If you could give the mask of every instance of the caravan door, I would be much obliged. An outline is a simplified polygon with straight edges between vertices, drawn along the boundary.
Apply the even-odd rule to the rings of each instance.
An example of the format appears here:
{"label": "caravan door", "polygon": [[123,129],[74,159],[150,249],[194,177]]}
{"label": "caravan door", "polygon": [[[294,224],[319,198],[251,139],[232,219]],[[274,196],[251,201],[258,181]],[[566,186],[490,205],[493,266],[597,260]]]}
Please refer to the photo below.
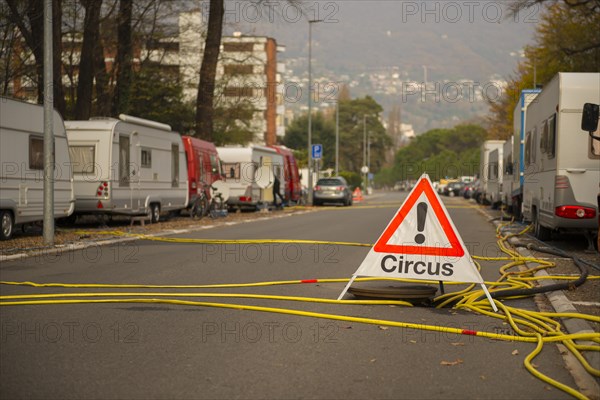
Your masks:
{"label": "caravan door", "polygon": [[119,194],[115,197],[114,201],[117,209],[121,208],[125,211],[139,210],[139,202],[138,198],[139,186],[139,167],[136,171],[136,163],[134,162],[137,158],[135,150],[137,148],[133,143],[135,135],[131,135],[124,133],[119,133],[118,156],[118,190]]}

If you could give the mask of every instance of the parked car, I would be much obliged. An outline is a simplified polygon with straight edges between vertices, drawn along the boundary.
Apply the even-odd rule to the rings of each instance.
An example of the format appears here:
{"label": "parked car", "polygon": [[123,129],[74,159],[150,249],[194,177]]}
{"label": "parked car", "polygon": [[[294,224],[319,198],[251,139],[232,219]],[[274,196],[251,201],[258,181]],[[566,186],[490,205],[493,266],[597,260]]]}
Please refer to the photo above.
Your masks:
{"label": "parked car", "polygon": [[479,180],[474,180],[474,181],[467,183],[461,190],[459,194],[460,195],[462,195],[465,199],[469,199],[473,197],[473,194],[475,190],[478,185]]}
{"label": "parked car", "polygon": [[443,194],[450,197],[458,196],[461,190],[466,184],[463,182],[450,182],[444,189],[444,190]]}
{"label": "parked car", "polygon": [[329,178],[323,178],[318,180],[314,188],[313,203],[316,206],[326,203],[342,203],[346,206],[351,206],[353,202],[352,193],[346,181],[343,177],[333,177]]}

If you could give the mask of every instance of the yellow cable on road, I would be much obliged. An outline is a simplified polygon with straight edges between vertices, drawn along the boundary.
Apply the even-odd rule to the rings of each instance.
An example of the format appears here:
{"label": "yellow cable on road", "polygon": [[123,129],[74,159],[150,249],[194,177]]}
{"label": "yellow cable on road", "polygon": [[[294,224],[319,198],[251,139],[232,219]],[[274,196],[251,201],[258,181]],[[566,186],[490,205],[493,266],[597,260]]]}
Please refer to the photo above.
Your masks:
{"label": "yellow cable on road", "polygon": [[[455,334],[476,336],[499,340],[535,343],[537,347],[525,358],[524,365],[532,375],[579,399],[586,399],[584,395],[540,372],[533,366],[532,361],[541,350],[544,343],[561,342],[591,375],[600,376],[600,371],[592,367],[582,355],[582,351],[600,351],[600,333],[564,334],[559,318],[574,318],[600,323],[600,317],[578,313],[556,313],[532,311],[514,308],[502,302],[495,300],[500,312],[493,312],[488,301],[479,300],[484,294],[476,285],[467,285],[466,288],[439,296],[434,300],[438,308],[453,304],[455,309],[463,309],[506,322],[515,333],[513,335],[440,326],[305,311],[291,309],[250,305],[180,300],[167,297],[201,297],[257,299],[353,305],[365,304],[376,305],[411,305],[407,302],[387,300],[334,300],[318,298],[256,294],[133,292],[51,293],[23,294],[0,296],[0,306],[75,304],[154,303],[188,306],[211,307],[267,312],[412,329],[418,329]],[[526,233],[531,227],[503,236],[502,231],[509,223],[497,227],[498,247],[507,256],[497,257],[472,256],[475,261],[507,261],[499,270],[500,276],[495,282],[486,282],[491,294],[514,289],[531,289],[540,279],[551,279],[568,281],[580,278],[573,276],[533,276],[536,271],[554,267],[555,263],[549,260],[522,256],[507,244],[508,239]],[[197,289],[244,288],[284,285],[348,282],[348,278],[336,279],[316,279],[224,284],[184,285],[104,284],[85,284],[15,282],[1,281],[5,285],[39,287],[137,289]],[[161,241],[170,243],[221,244],[308,244],[364,247],[372,247],[372,244],[348,242],[274,239],[259,240],[251,239],[233,240],[173,238],[134,234],[117,231],[93,232],[78,233],[133,237],[142,240]],[[355,281],[382,281],[433,283],[438,282],[396,278],[359,278]],[[526,266],[526,270],[514,271],[515,267]],[[465,285],[459,282],[446,282],[452,285]],[[592,342],[581,344],[575,342],[582,340]],[[587,279],[600,279],[600,276],[591,276]],[[514,298],[526,297],[520,294]]]}

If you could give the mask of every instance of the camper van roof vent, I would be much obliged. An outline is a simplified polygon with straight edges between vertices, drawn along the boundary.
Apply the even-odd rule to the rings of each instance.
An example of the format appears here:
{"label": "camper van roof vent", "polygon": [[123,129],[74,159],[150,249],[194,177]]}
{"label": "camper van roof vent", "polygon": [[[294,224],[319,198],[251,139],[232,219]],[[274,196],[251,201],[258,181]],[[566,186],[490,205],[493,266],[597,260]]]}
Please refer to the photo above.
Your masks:
{"label": "camper van roof vent", "polygon": [[118,118],[122,121],[136,124],[162,130],[170,131],[172,130],[170,125],[165,124],[157,122],[136,117],[131,116],[124,114],[120,114]]}

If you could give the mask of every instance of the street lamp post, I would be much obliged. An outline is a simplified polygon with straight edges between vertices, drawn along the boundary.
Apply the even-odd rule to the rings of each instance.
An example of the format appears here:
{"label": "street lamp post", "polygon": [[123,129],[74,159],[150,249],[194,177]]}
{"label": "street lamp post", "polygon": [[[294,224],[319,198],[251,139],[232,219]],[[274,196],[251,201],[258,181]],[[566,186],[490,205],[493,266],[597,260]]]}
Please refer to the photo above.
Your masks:
{"label": "street lamp post", "polygon": [[336,102],[336,128],[335,133],[336,137],[335,152],[335,175],[339,177],[339,96]]}
{"label": "street lamp post", "polygon": [[[363,168],[367,166],[367,138],[366,121],[367,117],[366,115],[367,114],[363,115]],[[369,172],[363,172],[364,176],[363,179],[363,183],[365,192],[366,194],[367,186],[366,180],[367,174]]]}
{"label": "street lamp post", "polygon": [[312,24],[320,22],[323,20],[309,20],[309,37],[308,60],[308,109],[308,183],[308,204],[312,205],[313,201],[313,184],[312,165],[313,161],[312,156]]}

